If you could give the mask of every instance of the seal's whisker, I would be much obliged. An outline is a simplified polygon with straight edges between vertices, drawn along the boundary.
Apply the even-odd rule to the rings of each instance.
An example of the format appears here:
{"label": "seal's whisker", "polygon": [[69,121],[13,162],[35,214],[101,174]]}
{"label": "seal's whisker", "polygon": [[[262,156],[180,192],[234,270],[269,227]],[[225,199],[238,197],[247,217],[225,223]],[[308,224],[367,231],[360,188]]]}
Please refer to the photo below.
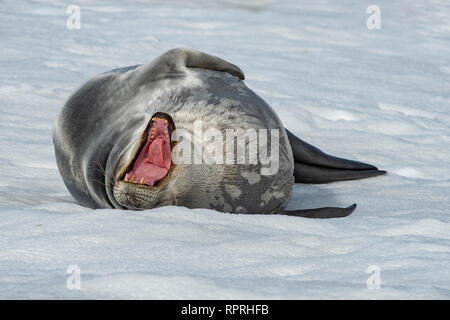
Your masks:
{"label": "seal's whisker", "polygon": [[106,188],[106,184],[102,181],[96,179],[92,179],[92,181],[102,185],[103,186],[105,186]]}

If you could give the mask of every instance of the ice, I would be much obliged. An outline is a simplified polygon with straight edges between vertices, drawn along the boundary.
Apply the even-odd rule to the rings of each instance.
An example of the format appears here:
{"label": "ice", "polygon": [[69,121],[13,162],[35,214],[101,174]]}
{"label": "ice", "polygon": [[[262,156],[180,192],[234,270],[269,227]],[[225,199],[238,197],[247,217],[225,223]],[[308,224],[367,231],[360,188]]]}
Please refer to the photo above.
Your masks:
{"label": "ice", "polygon": [[[447,0],[423,1],[376,1],[381,11],[381,30],[369,30],[366,25],[368,3],[359,1],[234,1],[127,1],[76,1],[81,10],[81,30],[69,30],[66,26],[68,1],[11,1],[3,3],[0,13],[0,150],[0,298],[52,298],[259,299],[344,299],[391,299],[450,298],[450,41],[450,5]],[[246,75],[246,83],[275,109],[287,128],[307,141],[334,155],[372,163],[389,172],[388,176],[324,185],[296,185],[287,209],[359,204],[354,214],[344,219],[314,220],[283,216],[233,215],[202,209],[168,207],[140,212],[113,210],[92,210],[77,205],[64,186],[56,167],[51,136],[54,118],[72,91],[94,75],[115,68],[148,62],[165,51],[177,47],[189,47],[219,56],[241,67]],[[67,288],[68,266],[79,266],[81,273],[81,289]],[[381,289],[371,289],[367,287],[369,266],[379,266]]]}

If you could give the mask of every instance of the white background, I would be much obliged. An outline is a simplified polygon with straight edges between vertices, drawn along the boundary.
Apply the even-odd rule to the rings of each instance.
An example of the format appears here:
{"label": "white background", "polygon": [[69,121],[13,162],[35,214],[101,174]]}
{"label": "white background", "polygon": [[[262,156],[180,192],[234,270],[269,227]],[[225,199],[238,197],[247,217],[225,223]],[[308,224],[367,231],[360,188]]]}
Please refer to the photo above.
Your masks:
{"label": "white background", "polygon": [[[450,109],[450,7],[448,1],[309,1],[220,1],[213,4],[209,1],[127,1],[7,1],[0,8],[0,298],[266,298],[271,299],[324,298],[450,298]],[[148,62],[165,51],[175,47],[189,47],[219,56],[241,67],[246,75],[246,83],[275,109],[286,126],[300,137],[331,154],[371,163],[390,172],[385,176],[365,180],[321,185],[296,185],[288,209],[358,204],[357,210],[348,219],[314,220],[283,216],[233,215],[211,211],[169,207],[141,212],[87,209],[76,204],[64,186],[56,167],[51,136],[54,118],[71,92],[94,75],[118,67]],[[81,7],[81,30],[66,29],[66,9],[70,3]],[[77,264],[81,270],[81,290],[66,289],[66,267]],[[381,8],[381,30],[368,30],[366,8],[373,3]],[[369,290],[366,285],[369,265],[378,265],[381,270],[381,290]]]}

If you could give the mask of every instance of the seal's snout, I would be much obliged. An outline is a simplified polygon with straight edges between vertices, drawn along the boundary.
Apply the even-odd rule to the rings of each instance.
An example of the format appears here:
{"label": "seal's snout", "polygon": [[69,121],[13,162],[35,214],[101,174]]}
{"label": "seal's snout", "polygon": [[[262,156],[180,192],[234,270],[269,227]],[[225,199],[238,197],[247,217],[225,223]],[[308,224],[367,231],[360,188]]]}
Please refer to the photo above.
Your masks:
{"label": "seal's snout", "polygon": [[152,116],[140,140],[140,144],[137,152],[133,159],[121,174],[119,180],[127,183],[138,184],[144,186],[158,186],[163,179],[167,176],[172,166],[172,149],[171,136],[175,128],[174,122],[168,114],[159,112]]}
{"label": "seal's snout", "polygon": [[115,199],[120,206],[124,208],[135,210],[142,210],[148,208],[152,208],[158,205],[159,201],[159,189],[144,186],[139,184],[119,181],[113,190],[113,194]]}

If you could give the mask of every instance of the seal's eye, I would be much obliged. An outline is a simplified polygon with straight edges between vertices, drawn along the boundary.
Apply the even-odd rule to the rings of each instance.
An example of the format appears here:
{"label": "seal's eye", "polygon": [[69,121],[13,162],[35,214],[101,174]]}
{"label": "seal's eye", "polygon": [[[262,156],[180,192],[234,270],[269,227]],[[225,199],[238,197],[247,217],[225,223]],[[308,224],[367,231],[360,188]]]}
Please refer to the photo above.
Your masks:
{"label": "seal's eye", "polygon": [[125,169],[120,180],[127,182],[150,186],[157,186],[161,180],[167,176],[172,166],[171,156],[172,152],[171,134],[174,130],[175,126],[170,116],[164,113],[157,112],[151,119],[141,139],[140,146],[133,160]]}

